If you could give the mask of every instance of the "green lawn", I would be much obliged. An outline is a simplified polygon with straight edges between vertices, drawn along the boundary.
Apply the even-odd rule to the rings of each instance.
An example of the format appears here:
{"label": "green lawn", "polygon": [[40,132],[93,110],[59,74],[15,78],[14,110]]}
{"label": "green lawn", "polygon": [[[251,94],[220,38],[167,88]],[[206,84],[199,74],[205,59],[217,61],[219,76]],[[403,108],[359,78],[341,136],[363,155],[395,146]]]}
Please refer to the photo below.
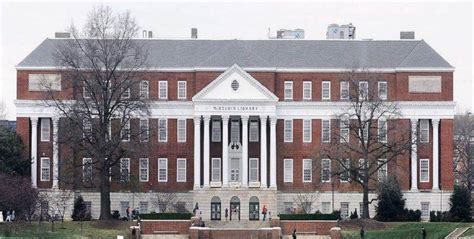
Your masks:
{"label": "green lawn", "polygon": [[[81,226],[79,222],[64,222],[64,228],[61,228],[61,222],[54,223],[54,232],[51,232],[51,223],[43,222],[40,226],[37,222],[31,224],[24,222],[16,222],[14,223],[6,223],[0,224],[0,238],[8,237],[27,238],[55,239],[64,238],[81,238]],[[86,238],[116,238],[117,235],[124,235],[127,239],[128,229],[128,224],[125,222],[117,221],[113,221],[106,224],[94,222],[83,222],[83,236]]]}
{"label": "green lawn", "polygon": [[[376,239],[380,238],[387,239],[412,239],[421,238],[421,227],[424,227],[427,233],[427,238],[431,239],[432,238],[434,239],[443,238],[456,228],[461,227],[471,226],[474,224],[466,223],[444,223],[412,222],[396,222],[392,223],[388,223],[392,225],[390,229],[375,231],[366,231],[365,235],[367,239]],[[359,231],[343,231],[343,238],[360,238]]]}

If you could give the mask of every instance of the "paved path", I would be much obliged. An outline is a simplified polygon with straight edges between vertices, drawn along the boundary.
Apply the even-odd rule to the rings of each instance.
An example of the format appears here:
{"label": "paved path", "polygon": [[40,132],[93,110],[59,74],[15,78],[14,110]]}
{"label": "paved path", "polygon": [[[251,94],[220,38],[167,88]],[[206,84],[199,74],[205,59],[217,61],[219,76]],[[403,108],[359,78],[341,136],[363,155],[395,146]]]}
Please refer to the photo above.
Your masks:
{"label": "paved path", "polygon": [[469,229],[469,227],[459,227],[455,229],[452,232],[446,236],[445,239],[456,239],[460,237],[463,233]]}

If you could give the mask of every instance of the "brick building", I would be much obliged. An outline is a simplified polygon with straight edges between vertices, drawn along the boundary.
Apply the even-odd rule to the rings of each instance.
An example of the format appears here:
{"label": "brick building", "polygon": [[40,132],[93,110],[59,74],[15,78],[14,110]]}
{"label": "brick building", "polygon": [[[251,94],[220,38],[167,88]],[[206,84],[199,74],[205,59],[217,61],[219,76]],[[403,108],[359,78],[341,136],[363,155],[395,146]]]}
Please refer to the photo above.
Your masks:
{"label": "brick building", "polygon": [[[239,207],[242,219],[257,217],[264,204],[274,215],[294,206],[294,197],[301,192],[320,192],[313,209],[325,212],[341,210],[344,217],[356,208],[360,210],[362,196],[360,187],[350,182],[342,182],[336,178],[322,179],[322,172],[338,165],[316,157],[315,152],[326,143],[323,132],[333,132],[331,117],[345,105],[343,92],[346,86],[340,83],[340,75],[356,66],[376,72],[382,77],[376,82],[369,82],[368,87],[376,87],[381,97],[398,102],[402,115],[401,124],[411,125],[412,134],[421,139],[411,152],[395,164],[388,164],[387,173],[399,176],[409,209],[422,209],[424,217],[431,210],[447,210],[449,197],[453,187],[453,118],[455,104],[453,100],[453,67],[422,40],[366,41],[322,40],[173,40],[139,39],[149,48],[149,66],[140,76],[146,87],[142,88],[151,100],[151,116],[147,119],[131,121],[131,130],[138,129],[142,123],[150,128],[149,151],[140,153],[122,161],[121,172],[137,175],[142,192],[132,193],[112,182],[111,207],[122,212],[128,206],[140,208],[141,212],[155,211],[153,193],[162,190],[175,190],[180,202],[190,211],[198,201],[204,219],[223,217],[225,208]],[[52,108],[45,107],[42,101],[44,95],[37,83],[38,76],[55,80],[58,92],[65,80],[52,59],[56,43],[68,39],[46,39],[17,66],[17,131],[22,137],[33,160],[32,183],[42,190],[49,191],[62,186],[58,181],[61,170],[61,147],[56,142],[60,119]],[[75,188],[91,206],[93,218],[99,216],[99,193],[93,189]],[[371,204],[370,215],[375,216],[374,208]],[[61,97],[68,98],[66,91]]]}

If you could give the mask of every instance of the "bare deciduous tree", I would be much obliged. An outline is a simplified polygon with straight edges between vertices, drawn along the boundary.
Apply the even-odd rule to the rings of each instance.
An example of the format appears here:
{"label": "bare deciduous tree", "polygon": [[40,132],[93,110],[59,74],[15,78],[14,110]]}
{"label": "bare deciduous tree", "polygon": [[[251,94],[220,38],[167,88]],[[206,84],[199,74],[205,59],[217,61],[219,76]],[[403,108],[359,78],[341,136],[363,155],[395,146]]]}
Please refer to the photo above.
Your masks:
{"label": "bare deciduous tree", "polygon": [[178,199],[176,193],[172,192],[157,192],[156,195],[156,201],[153,202],[155,208],[158,208],[160,213],[164,213],[167,212],[168,208],[169,208],[175,204]]}
{"label": "bare deciduous tree", "polygon": [[464,114],[455,116],[454,125],[454,146],[455,156],[454,167],[454,171],[457,177],[461,184],[466,185],[469,190],[472,190],[473,171],[472,166],[472,161],[474,158],[474,118],[469,112]]}
{"label": "bare deciduous tree", "polygon": [[62,228],[64,228],[64,224],[63,226],[65,214],[69,209],[70,208],[73,197],[73,192],[69,190],[58,190],[53,192],[50,196],[49,202],[54,210],[58,212],[58,213],[61,218],[61,223]]}
{"label": "bare deciduous tree", "polygon": [[314,207],[319,197],[319,193],[315,191],[316,192],[300,193],[299,193],[295,196],[294,201],[298,209],[296,210],[301,209],[303,213],[308,214],[308,213],[312,213]]}

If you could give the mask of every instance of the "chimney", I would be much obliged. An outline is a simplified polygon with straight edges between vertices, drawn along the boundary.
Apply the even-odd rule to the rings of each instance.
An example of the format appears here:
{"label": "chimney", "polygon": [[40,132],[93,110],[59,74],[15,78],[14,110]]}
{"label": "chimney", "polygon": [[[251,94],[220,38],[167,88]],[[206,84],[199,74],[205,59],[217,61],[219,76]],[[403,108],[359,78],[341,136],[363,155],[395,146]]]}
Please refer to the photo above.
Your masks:
{"label": "chimney", "polygon": [[55,32],[55,38],[70,38],[70,33],[68,32]]}
{"label": "chimney", "polygon": [[415,32],[413,31],[401,31],[400,34],[400,39],[415,39]]}
{"label": "chimney", "polygon": [[197,28],[191,28],[191,38],[193,39],[197,39],[198,37],[198,32]]}
{"label": "chimney", "polygon": [[153,32],[152,31],[148,31],[148,38],[153,38]]}

